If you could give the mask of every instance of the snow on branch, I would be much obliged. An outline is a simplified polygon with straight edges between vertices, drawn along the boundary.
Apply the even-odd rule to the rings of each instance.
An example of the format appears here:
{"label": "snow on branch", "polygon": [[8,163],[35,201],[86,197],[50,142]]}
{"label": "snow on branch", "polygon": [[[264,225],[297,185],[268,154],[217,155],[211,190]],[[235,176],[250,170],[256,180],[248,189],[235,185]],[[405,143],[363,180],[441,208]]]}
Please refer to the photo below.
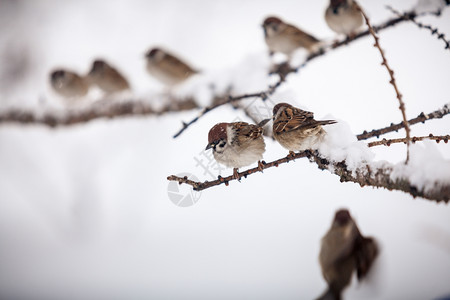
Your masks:
{"label": "snow on branch", "polygon": [[[429,120],[442,118],[446,115],[450,113],[450,103],[446,103],[442,108],[428,114],[421,113],[415,118],[408,120],[409,126],[420,123],[424,123]],[[377,137],[377,138],[381,135],[396,131],[404,127],[404,122],[399,122],[401,123],[395,124],[391,123],[391,125],[384,128],[379,129],[375,129],[369,132],[365,131],[361,134],[357,135],[357,140],[363,140],[368,139],[373,137]]]}
{"label": "snow on branch", "polygon": [[435,28],[430,25],[426,25],[416,20],[415,16],[412,16],[406,13],[403,14],[399,12],[399,11],[388,5],[386,8],[399,17],[402,17],[406,19],[404,20],[408,20],[415,24],[415,25],[421,29],[423,28],[429,30],[431,34],[432,35],[436,35],[438,39],[443,41],[445,44],[445,49],[446,49],[450,50],[450,41],[445,38],[445,34],[440,32],[438,28]]}
{"label": "snow on branch", "polygon": [[402,114],[404,127],[406,132],[406,139],[407,149],[406,164],[409,160],[409,152],[410,134],[410,130],[406,115],[405,109],[405,105],[403,100],[403,96],[399,90],[395,79],[394,72],[390,66],[385,56],[385,54],[379,42],[379,38],[371,24],[369,18],[359,4],[355,2],[357,9],[361,12],[368,27],[370,33],[373,37],[375,41],[374,47],[375,47],[379,50],[382,60],[382,64],[387,70],[390,76],[391,80],[389,81],[391,85],[393,85],[397,98],[399,102],[399,108]]}
{"label": "snow on branch", "polygon": [[[368,186],[383,188],[390,190],[395,190],[402,191],[416,197],[420,197],[438,202],[443,201],[448,203],[450,196],[450,183],[436,184],[435,182],[431,187],[419,187],[411,183],[411,180],[399,170],[405,165],[395,166],[386,162],[380,163],[363,163],[356,169],[349,168],[345,161],[335,162],[323,157],[316,151],[305,150],[301,152],[295,153],[268,163],[262,161],[262,170],[258,167],[252,168],[237,174],[239,175],[237,181],[257,172],[273,167],[277,167],[281,164],[287,163],[296,159],[306,157],[312,162],[316,163],[321,170],[327,170],[334,174],[339,176],[341,182],[351,182],[358,183],[361,187]],[[223,184],[228,186],[230,181],[235,180],[232,175],[225,177],[219,176],[217,180],[212,181],[198,182],[191,180],[186,176],[182,177],[171,175],[166,178],[170,181],[176,181],[180,184],[187,184],[192,186],[194,190],[199,191]]]}
{"label": "snow on branch", "polygon": [[101,118],[112,118],[128,116],[159,115],[169,112],[174,112],[194,109],[199,106],[191,99],[180,101],[176,101],[157,110],[153,108],[150,104],[142,102],[132,101],[110,104],[102,106],[98,106],[94,105],[82,110],[72,110],[62,113],[59,111],[50,111],[39,114],[35,112],[27,111],[16,109],[0,113],[0,123],[42,124],[50,127],[67,126],[82,123]]}
{"label": "snow on branch", "polygon": [[[435,136],[432,134],[427,135],[429,136],[416,137],[412,137],[410,142],[414,143],[418,141],[429,140],[433,140],[437,142],[435,143],[439,143],[441,140],[445,142],[443,143],[448,143],[449,138],[450,140],[450,135],[440,136]],[[407,143],[407,138],[387,139],[383,138],[382,140],[368,143],[368,146],[371,147],[382,145],[386,146],[390,146],[391,144],[398,143]]]}

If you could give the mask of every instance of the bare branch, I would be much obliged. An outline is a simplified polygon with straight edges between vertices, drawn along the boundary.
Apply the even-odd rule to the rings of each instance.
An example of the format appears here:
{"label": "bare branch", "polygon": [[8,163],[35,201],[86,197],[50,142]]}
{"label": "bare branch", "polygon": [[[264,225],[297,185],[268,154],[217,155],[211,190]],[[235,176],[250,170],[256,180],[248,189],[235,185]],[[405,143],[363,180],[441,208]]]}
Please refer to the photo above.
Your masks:
{"label": "bare branch", "polygon": [[[440,136],[435,136],[432,134],[427,135],[429,136],[416,137],[412,137],[410,142],[414,143],[418,141],[426,140],[435,140],[438,144],[442,139],[447,144],[450,137],[450,135]],[[383,139],[379,141],[375,141],[367,144],[370,147],[377,146],[381,145],[388,146],[395,143],[405,143],[406,145],[407,139],[405,138],[399,138],[395,139]]]}
{"label": "bare branch", "polygon": [[390,76],[391,80],[389,81],[393,86],[395,90],[397,98],[399,102],[399,108],[402,114],[404,127],[406,132],[407,146],[407,151],[406,164],[409,160],[409,152],[410,130],[406,115],[404,102],[402,99],[403,97],[399,90],[394,76],[394,72],[388,63],[383,50],[379,42],[379,38],[371,24],[369,19],[359,4],[355,2],[356,7],[362,14],[369,29],[370,33],[373,37],[375,41],[374,45],[379,51],[382,58],[382,65],[384,65],[388,72]]}
{"label": "bare branch", "polygon": [[[446,115],[450,113],[450,103],[447,103],[440,109],[428,114],[421,113],[415,118],[408,120],[409,126],[419,123],[424,123],[429,120],[442,118]],[[394,131],[398,131],[399,129],[404,128],[404,124],[405,123],[401,122],[397,124],[390,123],[392,124],[387,127],[379,129],[375,129],[369,132],[365,131],[361,134],[357,135],[357,140],[363,140],[375,137],[379,138],[380,135],[386,134]]]}
{"label": "bare branch", "polygon": [[399,17],[402,17],[410,21],[415,24],[415,25],[421,29],[424,28],[430,31],[431,35],[436,35],[438,39],[442,40],[445,44],[445,49],[446,49],[450,50],[450,42],[445,38],[445,34],[440,32],[438,28],[434,28],[430,25],[426,25],[422,23],[417,21],[416,18],[410,16],[410,15],[406,14],[402,14],[398,11],[392,7],[388,5],[386,8]]}
{"label": "bare branch", "polygon": [[[402,191],[416,197],[420,197],[438,202],[443,201],[447,203],[450,199],[450,184],[446,184],[441,186],[437,186],[433,189],[429,190],[421,190],[410,183],[408,179],[402,178],[393,180],[391,177],[394,168],[392,165],[386,164],[382,167],[377,168],[368,163],[362,165],[362,167],[356,170],[349,170],[344,160],[341,162],[332,162],[325,158],[322,158],[318,152],[312,152],[308,150],[284,157],[269,163],[262,161],[262,170],[273,167],[277,167],[281,164],[289,162],[302,157],[308,157],[311,162],[315,162],[321,170],[327,170],[334,174],[339,176],[341,182],[354,182],[364,186],[381,187],[390,190],[397,190]],[[166,178],[170,181],[176,181],[180,184],[187,184],[192,186],[194,190],[199,191],[223,184],[228,186],[230,181],[235,180],[232,175],[225,177],[219,176],[217,180],[212,181],[198,182],[190,180],[186,177],[180,177],[171,175]],[[238,180],[260,171],[259,166],[239,173]]]}
{"label": "bare branch", "polygon": [[191,98],[183,101],[173,102],[159,110],[153,109],[149,104],[141,102],[131,102],[117,103],[100,107],[95,105],[83,110],[72,111],[68,111],[61,115],[61,112],[50,111],[40,115],[35,112],[20,110],[16,109],[0,113],[0,123],[40,124],[52,127],[75,125],[73,124],[83,123],[100,118],[110,118],[108,119],[133,115],[133,116],[156,115],[160,115],[168,112],[172,112],[188,110],[198,107],[196,103]]}

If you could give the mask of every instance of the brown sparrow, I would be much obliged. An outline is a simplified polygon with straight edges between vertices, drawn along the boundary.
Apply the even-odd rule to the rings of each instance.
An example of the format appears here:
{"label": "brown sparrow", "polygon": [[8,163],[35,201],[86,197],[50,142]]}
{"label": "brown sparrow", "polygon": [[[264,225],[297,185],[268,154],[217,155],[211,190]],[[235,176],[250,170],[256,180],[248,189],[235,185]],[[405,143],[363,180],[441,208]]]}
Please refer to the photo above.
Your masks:
{"label": "brown sparrow", "polygon": [[91,83],[97,86],[107,94],[111,94],[129,89],[129,85],[127,81],[118,71],[103,60],[95,60],[93,64],[90,72],[88,73],[87,78]]}
{"label": "brown sparrow", "polygon": [[344,34],[348,36],[354,35],[358,28],[360,28],[363,24],[363,17],[362,13],[358,10],[356,4],[351,0],[330,0],[330,3],[326,10],[325,14],[325,18],[326,22],[330,28],[335,32],[339,34]]}
{"label": "brown sparrow", "polygon": [[195,70],[187,64],[171,54],[159,48],[154,48],[149,51],[146,54],[147,65],[146,66],[148,72],[164,84],[170,87],[178,84],[182,82],[188,78],[192,75],[199,72]]}
{"label": "brown sparrow", "polygon": [[301,151],[313,148],[317,143],[321,141],[326,132],[323,130],[322,125],[334,124],[337,121],[331,120],[316,121],[312,112],[305,111],[286,103],[279,103],[273,107],[273,136],[284,148],[288,149],[291,153],[295,151]]}
{"label": "brown sparrow", "polygon": [[355,222],[350,215],[349,210],[343,209],[336,212],[331,227],[322,239],[319,259],[323,276],[328,284],[328,290],[318,299],[341,299],[341,293],[351,281],[353,271],[356,270],[358,280],[362,280],[368,273],[378,253],[378,246],[373,238],[362,236]]}
{"label": "brown sparrow", "polygon": [[205,150],[212,149],[215,160],[225,166],[233,168],[233,179],[239,179],[238,168],[247,166],[257,161],[259,169],[262,170],[261,160],[265,151],[265,143],[263,137],[263,126],[271,119],[265,119],[257,125],[249,124],[244,122],[224,123],[218,123],[210,129],[208,136],[208,144]]}
{"label": "brown sparrow", "polygon": [[294,51],[300,48],[305,48],[310,53],[316,51],[320,47],[321,43],[318,39],[292,25],[284,22],[280,19],[276,17],[269,17],[264,20],[263,25],[265,40],[271,55],[275,52],[280,52],[286,55],[290,58]]}
{"label": "brown sparrow", "polygon": [[89,87],[87,80],[83,77],[71,71],[61,69],[53,71],[50,75],[50,82],[52,87],[54,91],[63,96],[67,98],[76,98],[84,96],[87,94]]}

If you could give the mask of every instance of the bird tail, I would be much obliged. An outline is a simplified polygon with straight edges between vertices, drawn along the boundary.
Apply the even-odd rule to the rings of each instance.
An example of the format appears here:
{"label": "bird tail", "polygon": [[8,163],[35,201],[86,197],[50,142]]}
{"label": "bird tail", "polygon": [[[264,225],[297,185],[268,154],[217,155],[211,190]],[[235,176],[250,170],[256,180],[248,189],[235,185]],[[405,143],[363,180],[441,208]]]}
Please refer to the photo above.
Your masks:
{"label": "bird tail", "polygon": [[378,254],[379,250],[376,242],[373,238],[361,236],[356,242],[355,248],[356,256],[356,263],[357,275],[358,281],[365,277],[370,270],[372,265]]}
{"label": "bird tail", "polygon": [[338,122],[334,120],[322,120],[317,122],[319,123],[317,124],[321,125],[325,125],[334,124]]}
{"label": "bird tail", "polygon": [[340,293],[333,292],[329,287],[320,297],[315,300],[341,300],[341,298]]}
{"label": "bird tail", "polygon": [[271,119],[269,118],[267,119],[265,119],[258,123],[259,128],[260,127],[264,127]]}

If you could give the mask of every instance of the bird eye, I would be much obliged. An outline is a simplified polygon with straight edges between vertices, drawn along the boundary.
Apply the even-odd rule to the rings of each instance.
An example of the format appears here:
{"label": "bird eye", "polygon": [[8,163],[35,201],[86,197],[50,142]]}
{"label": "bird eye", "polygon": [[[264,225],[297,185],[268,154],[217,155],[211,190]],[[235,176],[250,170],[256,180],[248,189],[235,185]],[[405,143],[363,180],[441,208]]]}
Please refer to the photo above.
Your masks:
{"label": "bird eye", "polygon": [[222,148],[225,146],[226,142],[225,141],[221,141],[223,142],[219,143],[219,147]]}

